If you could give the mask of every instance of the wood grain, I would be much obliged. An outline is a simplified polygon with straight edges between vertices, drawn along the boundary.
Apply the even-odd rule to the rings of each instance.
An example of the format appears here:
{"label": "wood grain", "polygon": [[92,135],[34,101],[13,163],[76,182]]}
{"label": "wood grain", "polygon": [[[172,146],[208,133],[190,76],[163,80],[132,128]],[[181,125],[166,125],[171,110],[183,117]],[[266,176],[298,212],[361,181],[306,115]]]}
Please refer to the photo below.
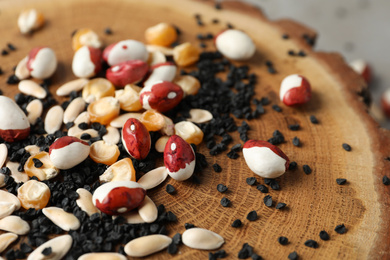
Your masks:
{"label": "wood grain", "polygon": [[[210,165],[216,162],[223,166],[223,172],[215,173],[210,166],[201,174],[201,185],[185,182],[166,181],[162,186],[151,191],[149,195],[158,204],[162,203],[178,216],[178,223],[169,226],[170,235],[184,231],[184,223],[190,223],[216,232],[226,239],[223,247],[233,260],[244,243],[248,243],[265,259],[286,259],[290,252],[295,251],[304,259],[390,259],[389,213],[389,187],[382,184],[380,179],[390,171],[390,161],[385,159],[389,154],[389,131],[380,128],[368,114],[365,102],[367,90],[363,80],[350,69],[338,54],[315,52],[307,45],[302,37],[304,33],[314,37],[316,32],[291,20],[269,21],[257,8],[238,2],[222,2],[223,10],[214,10],[212,1],[146,0],[142,1],[130,0],[105,1],[77,0],[58,1],[40,0],[35,1],[15,0],[2,0],[0,4],[0,49],[10,41],[17,46],[18,50],[0,58],[0,65],[6,74],[0,77],[0,89],[8,96],[13,96],[17,91],[17,87],[4,84],[16,63],[24,57],[33,46],[47,45],[55,50],[60,64],[53,78],[52,92],[62,84],[74,78],[71,69],[72,52],[70,34],[77,28],[91,28],[100,34],[106,45],[127,38],[142,40],[145,29],[162,21],[177,25],[184,32],[179,41],[197,43],[196,34],[209,32],[216,33],[225,28],[227,22],[245,31],[254,39],[258,51],[248,63],[251,69],[260,78],[256,88],[256,98],[266,96],[283,108],[283,113],[277,113],[267,106],[267,112],[258,120],[250,120],[249,138],[267,140],[276,128],[283,133],[287,141],[279,146],[299,167],[278,179],[282,188],[278,191],[270,190],[270,194],[275,202],[284,202],[289,206],[285,211],[266,207],[263,203],[264,194],[245,183],[245,178],[254,176],[247,167],[241,154],[237,160],[229,160],[225,154],[214,157],[208,155],[208,150],[202,145],[201,152],[205,154]],[[293,73],[303,74],[310,81],[313,89],[313,99],[306,105],[299,108],[283,107],[278,98],[278,91],[282,78]],[[44,13],[48,21],[44,28],[28,37],[19,34],[16,24],[18,13],[25,7],[35,7]],[[206,259],[209,253],[180,246],[176,259]],[[266,60],[272,60],[278,73],[274,75],[269,75],[264,64]],[[287,55],[288,50],[305,50],[307,57],[292,57]],[[175,196],[168,195],[163,188],[169,183],[174,185],[178,191]],[[259,219],[253,223],[246,220],[247,212],[257,210]],[[303,243],[311,238],[319,242],[319,249],[308,248]],[[206,26],[197,28],[193,15],[200,13]],[[349,231],[341,236],[333,229],[343,222]],[[153,259],[169,259],[173,257],[164,251],[149,257]],[[321,241],[318,235],[321,230],[326,230],[331,236],[331,241]],[[229,193],[221,194],[215,189],[220,182],[229,187]],[[224,195],[232,201],[232,207],[224,208],[219,203]],[[243,227],[235,230],[230,225],[237,217],[243,221]],[[306,176],[301,168],[306,163],[314,170],[312,174]],[[278,236],[286,236],[290,242],[285,246],[278,245]],[[301,130],[294,132],[289,130],[287,125],[299,122]],[[302,147],[292,146],[291,139],[296,136],[302,140]],[[317,125],[310,124],[309,115],[315,115],[321,122]],[[346,178],[349,182],[343,186],[336,185],[336,178]],[[352,152],[347,152],[342,149],[342,142],[352,145]],[[114,35],[104,35],[103,29],[110,26]],[[283,33],[291,35],[289,40],[282,40]],[[219,18],[220,24],[211,24],[213,18]],[[238,135],[234,134],[235,143],[240,141]]]}

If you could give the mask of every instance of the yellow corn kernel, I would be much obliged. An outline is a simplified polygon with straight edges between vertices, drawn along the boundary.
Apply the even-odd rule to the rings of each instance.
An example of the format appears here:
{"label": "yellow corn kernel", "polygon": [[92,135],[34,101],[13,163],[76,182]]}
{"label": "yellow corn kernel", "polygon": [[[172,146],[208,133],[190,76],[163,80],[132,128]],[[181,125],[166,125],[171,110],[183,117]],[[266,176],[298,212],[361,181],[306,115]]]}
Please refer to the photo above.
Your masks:
{"label": "yellow corn kernel", "polygon": [[117,145],[110,145],[101,140],[102,141],[93,142],[90,148],[90,153],[89,155],[92,160],[98,163],[107,164],[105,165],[110,165],[114,164],[117,160],[120,154],[120,153],[119,149]]}
{"label": "yellow corn kernel", "polygon": [[181,87],[184,93],[184,96],[192,95],[196,95],[198,92],[201,86],[199,80],[196,78],[192,76],[188,75],[184,75],[177,77],[173,82]]}
{"label": "yellow corn kernel", "polygon": [[113,97],[104,97],[94,102],[93,102],[89,105],[87,109],[89,116],[91,122],[98,122],[101,124],[105,125],[109,124],[111,120],[112,120],[118,116],[120,112],[120,108],[119,101]]}
{"label": "yellow corn kernel", "polygon": [[149,44],[163,46],[167,47],[169,46],[176,41],[178,36],[176,30],[173,26],[166,23],[160,23],[152,27],[149,27],[145,32],[145,38],[147,43]]}
{"label": "yellow corn kernel", "polygon": [[119,100],[120,106],[121,109],[125,111],[131,112],[135,112],[141,110],[142,108],[139,97],[139,93],[143,89],[133,84],[128,84],[122,89],[115,91],[115,98]]}
{"label": "yellow corn kernel", "polygon": [[175,126],[175,134],[181,137],[188,143],[193,143],[196,145],[200,144],[202,142],[204,134],[200,128],[191,122],[187,121],[181,121],[183,122],[176,123]]}
{"label": "yellow corn kernel", "polygon": [[100,48],[102,45],[101,41],[100,41],[98,36],[94,31],[90,29],[82,28],[83,29],[78,29],[74,34],[72,38],[72,49],[75,51],[84,46],[89,46],[95,48]]}
{"label": "yellow corn kernel", "polygon": [[148,131],[158,131],[163,128],[165,124],[165,120],[163,115],[154,110],[148,110],[141,114],[140,122],[144,124]]}
{"label": "yellow corn kernel", "polygon": [[49,187],[45,184],[45,183],[34,180],[30,180],[26,182],[22,185],[22,186],[18,188],[18,192],[17,196],[21,203],[21,206],[25,209],[33,208],[37,210],[39,209],[43,209],[48,203],[51,195]]}
{"label": "yellow corn kernel", "polygon": [[191,44],[191,43],[187,42],[179,45],[174,48],[173,53],[173,57],[175,62],[178,66],[185,67],[193,64],[197,62],[199,59],[200,52],[198,48]]}

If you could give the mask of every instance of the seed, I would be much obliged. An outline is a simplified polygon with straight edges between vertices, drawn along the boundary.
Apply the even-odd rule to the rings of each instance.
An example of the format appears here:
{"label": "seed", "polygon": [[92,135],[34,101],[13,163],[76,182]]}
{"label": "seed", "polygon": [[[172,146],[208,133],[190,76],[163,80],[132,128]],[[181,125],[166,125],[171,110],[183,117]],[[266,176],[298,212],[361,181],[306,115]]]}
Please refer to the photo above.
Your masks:
{"label": "seed", "polygon": [[141,185],[135,182],[131,181],[117,181],[105,183],[98,187],[94,192],[92,201],[97,208],[104,213],[111,215],[116,215],[119,213],[124,213],[128,212],[137,207],[143,202],[145,197],[146,191]]}
{"label": "seed", "polygon": [[319,235],[321,239],[322,240],[327,241],[331,238],[330,237],[328,233],[326,231],[322,230],[323,231],[320,231]]}
{"label": "seed", "polygon": [[13,177],[13,178],[16,183],[20,183],[28,181],[29,177],[25,172],[20,172],[18,171],[19,163],[15,162],[8,161],[6,164],[6,168],[7,167],[10,169],[11,173],[11,177]]}
{"label": "seed", "polygon": [[79,79],[73,80],[66,83],[59,87],[56,91],[56,95],[59,96],[69,96],[71,92],[76,91],[74,92],[78,92],[81,91],[88,82],[89,82],[88,79],[81,78]]}
{"label": "seed", "polygon": [[158,64],[157,64],[151,67],[151,72],[150,74],[144,83],[144,86],[150,85],[162,81],[166,81],[170,82],[175,78],[177,70],[177,68],[175,64],[171,62],[166,62]]}
{"label": "seed", "polygon": [[245,259],[247,258],[253,254],[253,247],[248,244],[249,243],[244,243],[241,249],[238,254],[238,258],[241,259]]}
{"label": "seed", "polygon": [[151,140],[150,135],[145,126],[138,120],[134,118],[131,118],[127,120],[122,129],[122,143],[129,155],[137,160],[141,160],[146,158],[149,153],[151,146]]}
{"label": "seed", "polygon": [[158,215],[158,211],[156,206],[154,202],[147,196],[145,196],[144,200],[138,207],[138,212],[142,219],[147,223],[151,223],[155,221],[157,219]]}
{"label": "seed", "polygon": [[249,221],[253,221],[257,220],[258,216],[257,217],[257,213],[256,211],[252,211],[248,213],[247,218]]}
{"label": "seed", "polygon": [[174,47],[173,52],[173,57],[175,62],[178,66],[183,67],[189,66],[195,63],[199,60],[200,51],[197,47],[188,42],[187,42]]}
{"label": "seed", "polygon": [[121,181],[136,181],[136,172],[133,166],[131,159],[127,158],[125,158],[118,161],[113,164],[101,175],[99,177],[100,182]]}
{"label": "seed", "polygon": [[79,198],[76,200],[76,204],[85,212],[90,216],[96,213],[98,213],[100,212],[95,206],[92,202],[92,195],[88,190],[81,188],[79,188],[75,191],[79,194]]}
{"label": "seed", "polygon": [[42,102],[38,99],[34,99],[26,106],[26,110],[28,113],[27,117],[30,124],[33,125],[34,125],[39,117],[41,117],[43,110],[43,106]]}
{"label": "seed", "polygon": [[28,120],[25,114],[13,100],[9,98],[4,96],[0,96],[0,137],[5,141],[9,142],[13,142],[27,138],[30,132],[30,125]]}
{"label": "seed", "polygon": [[201,129],[193,123],[191,122],[186,121],[182,121],[175,124],[175,133],[182,138],[188,143],[193,143],[196,145],[200,144],[202,142],[204,134],[203,133]]}
{"label": "seed", "polygon": [[350,145],[345,143],[343,143],[342,146],[345,151],[351,151],[352,149]]}
{"label": "seed", "polygon": [[64,136],[59,138],[50,146],[49,151],[50,160],[55,167],[59,169],[69,169],[77,165],[83,161],[87,158],[90,152],[90,148],[89,144],[83,141],[78,138],[69,136]]}
{"label": "seed", "polygon": [[164,135],[171,136],[175,134],[175,125],[171,119],[163,115],[163,117],[165,121],[165,123],[162,129],[160,129],[160,133]]}
{"label": "seed", "polygon": [[288,243],[288,238],[283,236],[282,236],[278,238],[278,242],[282,245],[287,245]]}
{"label": "seed", "polygon": [[110,122],[110,126],[117,128],[123,128],[124,125],[128,119],[133,118],[138,120],[140,119],[142,114],[140,113],[126,113],[117,117]]}
{"label": "seed", "polygon": [[298,259],[298,255],[296,251],[293,252],[288,255],[288,259],[291,260],[297,260]]}
{"label": "seed", "polygon": [[221,184],[218,184],[217,186],[217,190],[221,193],[223,193],[227,191],[228,189],[225,185]]}
{"label": "seed", "polygon": [[4,164],[7,158],[8,153],[8,149],[6,145],[3,143],[1,143],[0,146],[0,168],[3,167]]}
{"label": "seed", "polygon": [[278,202],[275,208],[278,209],[282,209],[286,207],[286,203],[279,202],[279,204]]}
{"label": "seed", "polygon": [[22,80],[21,82],[20,80],[18,87],[19,91],[23,93],[23,94],[30,95],[37,98],[42,99],[44,99],[47,95],[45,89],[38,84],[31,80]]}
{"label": "seed", "polygon": [[85,102],[82,97],[78,97],[71,101],[69,105],[67,107],[64,113],[63,120],[63,121],[65,124],[71,122],[72,122],[78,117],[80,113],[84,111],[86,103]]}
{"label": "seed", "polygon": [[293,145],[299,147],[300,145],[300,139],[298,137],[294,137],[292,141]]}
{"label": "seed", "polygon": [[[134,209],[126,213],[122,214],[119,215],[123,217],[126,219],[126,223],[131,224],[141,224],[146,223],[144,219],[141,218],[137,209]],[[115,216],[112,217],[115,218]]]}
{"label": "seed", "polygon": [[139,183],[144,189],[148,190],[156,187],[163,182],[164,182],[168,175],[168,173],[165,166],[163,166],[152,170],[143,175],[138,181],[138,185]]}
{"label": "seed", "polygon": [[272,207],[273,203],[272,198],[272,196],[268,195],[266,196],[265,196],[263,200],[265,205],[268,207]]}
{"label": "seed", "polygon": [[1,253],[12,243],[18,238],[18,235],[11,233],[5,233],[0,235],[0,253]]}
{"label": "seed", "polygon": [[182,240],[185,245],[191,248],[205,250],[213,250],[217,249],[223,245],[224,241],[224,240],[221,236],[216,233],[206,229],[200,228],[193,228],[186,230],[182,235]]}
{"label": "seed", "polygon": [[87,103],[91,103],[104,97],[113,96],[115,95],[115,88],[113,84],[111,82],[104,78],[94,78],[96,79],[89,80],[83,88],[82,92],[82,96],[85,102]]}
{"label": "seed", "polygon": [[147,256],[160,251],[166,248],[171,244],[172,240],[171,238],[165,235],[161,235],[157,234],[158,235],[150,235],[141,237],[134,239],[128,243],[126,244],[124,249],[126,254],[131,257],[142,257]]}
{"label": "seed", "polygon": [[117,145],[109,145],[102,140],[93,143],[90,148],[90,152],[89,155],[92,160],[98,163],[102,163],[107,165],[111,165],[115,163],[119,157],[120,153],[119,149]]}
{"label": "seed", "polygon": [[27,67],[28,57],[27,55],[26,57],[21,60],[17,65],[15,69],[15,75],[19,80],[23,80],[26,79],[30,77],[30,72]]}
{"label": "seed", "polygon": [[0,220],[0,230],[8,231],[14,233],[18,235],[26,235],[30,230],[29,224],[25,221],[20,218],[19,216],[15,216],[11,215],[12,216],[7,216],[1,219]]}
{"label": "seed", "polygon": [[386,185],[390,185],[390,178],[386,177],[388,176],[383,176],[382,181],[383,184]]}
{"label": "seed", "polygon": [[83,28],[75,31],[74,35],[72,37],[72,49],[75,51],[79,50],[82,46],[87,46],[95,48],[101,48],[102,44],[100,40],[99,41],[99,36],[93,30],[85,28]]}
{"label": "seed", "polygon": [[268,193],[268,188],[266,186],[262,185],[258,185],[256,188],[261,192],[264,193]]}
{"label": "seed", "polygon": [[257,181],[255,177],[249,177],[246,179],[246,183],[251,186],[255,185]]}
{"label": "seed", "polygon": [[152,110],[148,110],[143,113],[142,114],[140,120],[141,121],[148,131],[158,131],[162,129],[165,125],[165,121],[164,116],[156,111]]}
{"label": "seed", "polygon": [[62,229],[66,231],[79,229],[80,225],[80,222],[77,217],[76,217],[71,213],[69,213],[65,211],[61,208],[55,207],[47,207],[43,209],[42,208],[42,213],[48,218],[56,225]]}
{"label": "seed", "polygon": [[102,67],[101,56],[101,51],[100,49],[87,46],[83,46],[76,51],[73,57],[72,64],[72,69],[73,73],[76,77],[83,78],[89,78],[94,76],[100,71]]}
{"label": "seed", "polygon": [[188,75],[184,75],[177,77],[173,82],[181,87],[184,93],[184,97],[190,95],[196,95],[198,92],[201,86],[199,80],[196,78],[192,76]]}
{"label": "seed", "polygon": [[148,58],[148,52],[145,45],[141,42],[133,40],[124,40],[119,42],[112,44],[106,47],[103,52],[103,59],[107,62],[109,66],[113,66],[125,61],[132,60],[140,60],[146,62]]}
{"label": "seed", "polygon": [[89,115],[87,111],[83,111],[85,112],[80,113],[73,122],[76,127],[77,125],[77,127],[81,124],[87,124],[87,126],[90,122]]}
{"label": "seed", "polygon": [[177,85],[168,81],[159,81],[152,84],[147,85],[141,90],[140,95],[140,102],[144,109],[153,109],[159,112],[165,112],[172,109],[178,105],[182,99],[183,95],[182,89]]}
{"label": "seed", "polygon": [[58,105],[56,105],[49,109],[47,113],[45,118],[44,125],[45,131],[49,134],[53,134],[57,131],[61,129],[63,118],[64,111],[62,107]]}
{"label": "seed", "polygon": [[284,104],[288,106],[292,106],[301,105],[308,102],[311,98],[311,88],[310,84],[306,78],[302,76],[297,74],[292,74],[294,75],[290,75],[283,79],[280,89],[280,99]]}
{"label": "seed", "polygon": [[146,62],[139,60],[128,60],[130,61],[125,61],[109,68],[106,72],[106,78],[110,81],[116,86],[122,87],[128,84],[135,84],[142,80],[147,73],[149,68],[148,64]]}
{"label": "seed", "polygon": [[158,51],[162,53],[166,56],[173,56],[173,50],[172,48],[162,47],[164,46],[152,45],[146,45],[147,50],[150,54],[150,52],[154,52]]}
{"label": "seed", "polygon": [[310,118],[311,123],[314,124],[318,124],[319,122],[317,118],[313,115],[311,115]]}
{"label": "seed", "polygon": [[209,111],[201,109],[191,109],[189,112],[189,113],[191,117],[186,120],[199,124],[204,123],[211,121],[213,118],[213,116]]}
{"label": "seed", "polygon": [[344,224],[340,224],[342,225],[337,225],[335,229],[335,231],[339,234],[343,234],[347,232],[347,229]]}
{"label": "seed", "polygon": [[308,175],[312,173],[312,170],[309,165],[303,165],[303,170],[306,175]]}
{"label": "seed", "polygon": [[106,128],[107,132],[102,138],[107,144],[111,145],[115,145],[115,144],[119,143],[120,139],[120,133],[118,129],[111,126],[109,126]]}
{"label": "seed", "polygon": [[162,136],[156,141],[155,146],[155,148],[157,152],[162,153],[163,153],[167,142],[168,142],[169,138],[169,136]]}
{"label": "seed", "polygon": [[22,34],[27,34],[42,27],[43,26],[45,22],[43,14],[39,12],[35,9],[28,9],[21,12],[18,18],[18,25],[19,29]]}
{"label": "seed", "polygon": [[18,198],[14,195],[13,194],[3,190],[0,190],[0,219],[12,214],[15,210],[19,210],[21,206],[21,204]]}
{"label": "seed", "polygon": [[237,220],[234,220],[231,226],[235,228],[241,227],[242,225],[242,223],[240,219],[235,219]]}
{"label": "seed", "polygon": [[243,148],[243,152],[246,163],[251,170],[258,175],[264,178],[276,178],[282,175],[287,171],[289,164],[289,158],[277,147],[265,141],[255,140],[249,140],[244,144]]}
{"label": "seed", "polygon": [[256,50],[256,47],[251,38],[247,34],[242,31],[233,29],[227,29],[216,35],[215,40],[215,44],[217,49],[226,57],[230,59],[237,60],[246,60],[251,58],[254,54]]}
{"label": "seed", "polygon": [[166,58],[164,54],[160,51],[159,50],[150,52],[148,49],[149,55],[148,63],[150,67],[151,66],[157,65],[157,64],[166,62]]}
{"label": "seed", "polygon": [[91,103],[90,104],[87,109],[90,119],[91,122],[97,122],[103,125],[106,125],[110,123],[110,121],[119,116],[120,108],[119,101],[113,97],[104,97]]}
{"label": "seed", "polygon": [[[27,259],[27,260],[44,259],[59,260],[63,258],[68,252],[70,249],[72,245],[73,241],[72,237],[69,235],[63,235],[54,238],[44,243],[38,247],[31,253]],[[45,256],[42,252],[47,248],[51,248],[51,252],[50,256]]]}
{"label": "seed", "polygon": [[81,255],[78,259],[79,260],[126,260],[127,258],[121,254],[117,253],[106,252],[100,253],[102,252],[97,253],[93,252],[95,253],[89,253]]}
{"label": "seed", "polygon": [[[49,154],[49,153],[43,151],[39,153],[29,157],[26,162],[25,165],[25,170],[28,176],[33,177],[31,176],[36,176],[39,180],[43,181],[44,180],[48,180],[58,175],[59,171],[59,169],[55,167],[50,159]],[[39,168],[36,168],[33,160],[34,158],[40,160],[43,164],[43,166]]]}
{"label": "seed", "polygon": [[31,50],[28,56],[27,68],[29,69],[31,76],[37,79],[44,79],[48,78],[53,75],[57,67],[57,60],[56,56],[54,52],[51,48],[45,47],[38,47]]}
{"label": "seed", "polygon": [[358,60],[353,60],[353,61],[349,63],[349,66],[357,73],[361,75],[364,79],[366,83],[370,83],[371,82],[372,74],[371,68],[367,62],[361,59],[356,59]]}
{"label": "seed", "polygon": [[71,136],[72,136],[82,140],[89,140],[89,139],[98,137],[99,135],[98,131],[94,130],[95,129],[79,130],[79,129],[75,131],[71,131],[73,127],[70,130],[69,128],[68,135]]}
{"label": "seed", "polygon": [[167,184],[166,187],[166,192],[171,195],[175,194],[176,192],[176,191],[175,187],[170,184]]}
{"label": "seed", "polygon": [[48,203],[51,195],[49,187],[45,184],[45,183],[34,180],[30,180],[26,182],[23,185],[18,188],[18,198],[21,202],[21,206],[25,209],[33,208],[37,210],[39,209],[43,209]]}
{"label": "seed", "polygon": [[145,38],[147,43],[149,44],[168,47],[177,40],[177,35],[178,37],[176,30],[172,25],[165,23],[160,23],[156,25],[148,28],[145,32]]}
{"label": "seed", "polygon": [[305,245],[306,246],[312,248],[318,248],[319,245],[318,244],[315,240],[310,240],[312,239],[308,240],[304,243]]}
{"label": "seed", "polygon": [[346,184],[347,180],[343,178],[340,178],[336,179],[336,181],[338,185],[342,185]]}
{"label": "seed", "polygon": [[224,207],[229,207],[231,203],[231,201],[225,197],[223,197],[220,202],[220,204]]}
{"label": "seed", "polygon": [[27,147],[26,145],[24,149],[31,155],[34,155],[40,152],[40,147],[36,145],[28,145]]}

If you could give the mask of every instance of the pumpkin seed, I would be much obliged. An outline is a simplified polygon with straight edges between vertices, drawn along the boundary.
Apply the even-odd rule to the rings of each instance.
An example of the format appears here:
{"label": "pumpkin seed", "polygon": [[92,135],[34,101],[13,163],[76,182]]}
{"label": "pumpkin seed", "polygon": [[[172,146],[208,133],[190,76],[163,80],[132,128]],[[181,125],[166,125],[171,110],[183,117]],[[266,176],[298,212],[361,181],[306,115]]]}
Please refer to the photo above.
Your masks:
{"label": "pumpkin seed", "polygon": [[80,221],[71,213],[65,212],[62,208],[54,207],[47,207],[42,210],[43,214],[48,218],[56,225],[62,229],[66,231],[73,230],[77,230],[80,226]]}
{"label": "pumpkin seed", "polygon": [[139,184],[147,190],[156,187],[163,182],[167,178],[168,174],[167,170],[166,170],[165,166],[162,166],[148,172],[141,177],[138,181]]}
{"label": "pumpkin seed", "polygon": [[171,244],[172,240],[170,237],[163,235],[156,234],[158,235],[150,235],[141,237],[134,239],[125,245],[125,249],[124,247],[125,252],[128,256],[135,257],[142,257],[147,256],[162,250],[166,248]]}
{"label": "pumpkin seed", "polygon": [[224,243],[224,239],[219,235],[209,230],[201,228],[193,228],[186,230],[182,235],[182,240],[185,245],[191,248],[205,250],[214,250],[220,247]]}

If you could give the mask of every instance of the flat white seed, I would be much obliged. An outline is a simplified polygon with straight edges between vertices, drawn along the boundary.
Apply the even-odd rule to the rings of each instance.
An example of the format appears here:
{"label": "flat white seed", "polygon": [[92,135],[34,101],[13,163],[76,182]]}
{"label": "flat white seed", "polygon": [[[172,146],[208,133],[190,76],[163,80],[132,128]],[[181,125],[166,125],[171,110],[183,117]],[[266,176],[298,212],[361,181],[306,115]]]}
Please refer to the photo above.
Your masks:
{"label": "flat white seed", "polygon": [[165,148],[165,146],[168,141],[170,137],[168,136],[162,136],[156,141],[155,146],[155,148],[157,152],[163,153]]}
{"label": "flat white seed", "polygon": [[158,215],[158,211],[156,206],[154,202],[147,196],[145,196],[144,200],[138,208],[138,212],[142,219],[145,220],[146,223],[151,223],[155,221],[157,219]]}
{"label": "flat white seed", "polygon": [[117,253],[108,253],[104,252],[106,253],[91,253],[85,254],[79,257],[78,260],[127,260],[127,258],[121,254]]}
{"label": "flat white seed", "polygon": [[124,249],[126,254],[129,256],[134,257],[142,257],[147,256],[160,251],[168,247],[172,240],[171,238],[165,235],[160,235],[156,234],[158,235],[150,235],[141,237],[134,239],[125,245]]}
{"label": "flat white seed", "polygon": [[167,56],[173,56],[173,48],[169,48],[161,46],[155,45],[146,45],[146,48],[149,53],[158,51],[162,53]]}
{"label": "flat white seed", "polygon": [[[139,215],[138,209],[134,209],[126,213],[119,215],[125,218],[127,223],[130,224],[139,224],[146,223],[144,219]],[[113,220],[114,219],[118,216],[113,216]]]}
{"label": "flat white seed", "polygon": [[154,52],[149,52],[149,60],[148,62],[150,67],[157,64],[166,62],[166,58],[164,54],[160,51],[152,51]]}
{"label": "flat white seed", "polygon": [[61,208],[55,207],[47,207],[42,210],[43,214],[48,218],[56,225],[62,229],[66,231],[73,230],[77,230],[80,226],[80,222],[73,214],[66,212]]}
{"label": "flat white seed", "polygon": [[0,202],[0,219],[1,219],[10,215],[15,211],[15,205],[11,203],[7,202]]}
{"label": "flat white seed", "polygon": [[12,243],[18,238],[18,235],[17,235],[13,233],[5,233],[1,235],[0,236],[0,253],[1,253]]}
{"label": "flat white seed", "polygon": [[0,188],[4,187],[5,185],[5,175],[1,173],[0,174]]}
{"label": "flat white seed", "polygon": [[189,113],[191,117],[187,119],[187,120],[192,122],[202,124],[200,123],[205,123],[213,119],[213,115],[208,111],[203,109],[191,109],[189,112]]}
{"label": "flat white seed", "polygon": [[3,143],[1,143],[0,146],[0,168],[3,167],[4,164],[7,158],[8,153],[8,149],[6,145]]}
{"label": "flat white seed", "polygon": [[84,86],[88,83],[89,80],[88,79],[80,78],[82,79],[78,79],[70,81],[64,84],[57,89],[56,94],[58,96],[69,96],[72,91],[76,91],[77,92],[82,90]]}
{"label": "flat white seed", "polygon": [[88,190],[81,188],[80,188],[75,191],[79,194],[79,198],[76,201],[76,203],[83,211],[87,213],[88,216],[90,216],[96,213],[100,213],[100,212],[93,203],[92,200],[92,195]]}
{"label": "flat white seed", "polygon": [[224,243],[224,239],[218,234],[209,230],[201,228],[193,228],[186,230],[182,235],[182,240],[185,245],[191,248],[205,250],[214,250],[219,248]]}
{"label": "flat white seed", "polygon": [[18,171],[19,163],[15,162],[8,161],[6,164],[6,168],[7,167],[10,169],[11,173],[11,177],[13,177],[15,182],[19,183],[28,181],[29,180],[29,176],[24,172],[20,172]]}
{"label": "flat white seed", "polygon": [[66,109],[64,113],[63,120],[64,123],[72,122],[80,115],[81,111],[82,113],[85,109],[86,104],[82,97],[78,97],[71,101],[71,102]]}
{"label": "flat white seed", "polygon": [[31,125],[34,125],[39,117],[41,117],[43,110],[43,105],[40,99],[34,99],[26,106],[26,110],[28,114],[27,117]]}
{"label": "flat white seed", "polygon": [[85,123],[88,124],[90,123],[90,119],[89,114],[87,111],[83,111],[85,112],[80,113],[74,121],[75,126],[77,126],[81,123]]}
{"label": "flat white seed", "polygon": [[30,95],[37,98],[42,99],[46,97],[47,95],[46,90],[41,86],[35,82],[31,80],[22,80],[21,82],[20,80],[18,87],[19,91],[23,93],[23,94]]}
{"label": "flat white seed", "polygon": [[40,152],[40,147],[36,145],[29,145],[25,147],[25,150],[32,156]]}
{"label": "flat white seed", "polygon": [[152,170],[143,175],[138,181],[138,182],[143,188],[147,190],[156,187],[163,182],[167,178],[168,174],[167,170],[166,170],[165,166],[163,166]]}
{"label": "flat white seed", "polygon": [[27,67],[28,57],[27,55],[26,57],[21,60],[17,65],[15,71],[15,75],[19,80],[23,80],[29,78],[30,76],[30,72]]}
{"label": "flat white seed", "polygon": [[105,142],[110,145],[113,145],[119,143],[120,139],[120,133],[118,129],[111,126],[106,127],[107,133],[102,137]]}
{"label": "flat white seed", "polygon": [[0,230],[8,231],[14,233],[18,235],[26,235],[30,230],[29,224],[25,221],[20,218],[19,216],[15,216],[11,215],[12,216],[3,217],[5,218],[0,219]]}
{"label": "flat white seed", "polygon": [[48,134],[52,134],[58,130],[62,129],[61,128],[63,119],[64,111],[62,107],[58,105],[56,105],[49,109],[47,113],[45,118],[44,125],[45,130]]}
{"label": "flat white seed", "polygon": [[114,119],[110,122],[110,126],[117,128],[122,128],[126,121],[130,118],[135,118],[139,120],[141,117],[142,113],[126,113],[124,114],[123,114]]}
{"label": "flat white seed", "polygon": [[[62,259],[67,253],[71,247],[73,242],[72,236],[68,235],[63,235],[54,238],[41,245],[37,248],[28,256],[27,260],[39,260],[43,259],[58,260]],[[52,252],[49,256],[45,256],[41,253],[45,248],[49,248],[50,247],[52,251]]]}
{"label": "flat white seed", "polygon": [[0,190],[0,203],[9,203],[15,205],[15,210],[16,210],[20,209],[21,205],[21,204],[18,198],[13,194],[9,192],[2,190]]}

